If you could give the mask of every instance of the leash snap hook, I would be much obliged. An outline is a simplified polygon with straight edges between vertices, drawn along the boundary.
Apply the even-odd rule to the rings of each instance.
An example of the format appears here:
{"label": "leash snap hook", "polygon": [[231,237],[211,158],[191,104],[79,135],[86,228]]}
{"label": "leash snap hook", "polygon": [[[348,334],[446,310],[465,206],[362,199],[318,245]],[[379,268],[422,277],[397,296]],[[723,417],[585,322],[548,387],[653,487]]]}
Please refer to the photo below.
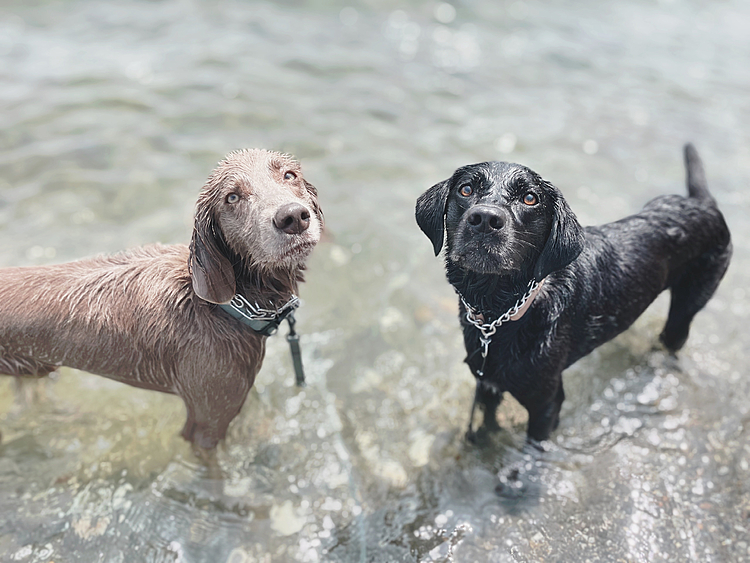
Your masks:
{"label": "leash snap hook", "polygon": [[488,337],[480,337],[480,341],[482,348],[481,354],[483,358],[486,358],[488,354],[489,350],[489,346],[491,342],[491,337],[487,336]]}
{"label": "leash snap hook", "polygon": [[299,387],[305,387],[305,376],[303,367],[301,350],[299,342],[301,337],[296,333],[295,328],[296,320],[292,311],[285,317],[289,325],[289,332],[287,335],[286,339],[289,344],[294,368],[296,385]]}

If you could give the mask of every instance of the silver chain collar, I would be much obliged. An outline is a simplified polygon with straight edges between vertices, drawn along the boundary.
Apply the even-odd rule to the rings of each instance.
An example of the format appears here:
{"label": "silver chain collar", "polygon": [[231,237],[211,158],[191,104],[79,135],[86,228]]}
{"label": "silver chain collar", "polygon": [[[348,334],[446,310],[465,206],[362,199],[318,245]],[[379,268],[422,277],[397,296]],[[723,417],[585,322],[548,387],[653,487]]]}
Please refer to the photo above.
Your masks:
{"label": "silver chain collar", "polygon": [[276,309],[270,309],[262,307],[256,302],[251,304],[242,294],[235,294],[229,303],[220,305],[220,307],[236,318],[249,326],[254,330],[266,336],[269,336],[275,333],[280,323],[295,309],[300,306],[300,299],[293,293],[288,301]]}
{"label": "silver chain collar", "polygon": [[[483,359],[487,357],[492,337],[500,326],[507,322],[522,309],[532,294],[536,291],[540,283],[532,279],[529,283],[526,293],[508,310],[502,315],[490,323],[485,322],[484,316],[471,306],[459,292],[458,294],[466,310],[466,320],[481,332],[480,340],[482,348],[481,354]],[[483,374],[484,361],[482,369],[477,374],[481,377]]]}
{"label": "silver chain collar", "polygon": [[294,317],[294,311],[300,304],[299,298],[293,294],[287,302],[275,309],[261,307],[257,302],[252,303],[240,294],[235,294],[229,303],[218,305],[224,311],[262,336],[268,337],[276,333],[281,323],[285,320],[289,323],[289,332],[286,338],[289,344],[293,362],[297,386],[304,386],[305,380],[301,351],[299,342],[300,338],[295,329],[296,321]]}
{"label": "silver chain collar", "polygon": [[263,321],[275,319],[285,311],[290,308],[298,308],[300,300],[296,295],[292,294],[289,300],[277,309],[269,309],[259,306],[257,302],[251,304],[242,294],[235,294],[229,304],[234,309],[241,313],[245,318]]}

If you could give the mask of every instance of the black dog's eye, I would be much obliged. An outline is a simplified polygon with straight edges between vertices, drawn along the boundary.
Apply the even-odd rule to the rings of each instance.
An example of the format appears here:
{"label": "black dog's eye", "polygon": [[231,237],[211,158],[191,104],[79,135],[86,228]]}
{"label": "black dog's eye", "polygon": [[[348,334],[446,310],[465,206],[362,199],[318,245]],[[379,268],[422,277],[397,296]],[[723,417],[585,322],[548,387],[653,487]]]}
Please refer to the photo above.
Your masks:
{"label": "black dog's eye", "polygon": [[295,173],[291,171],[287,171],[284,175],[284,179],[287,180],[292,180],[297,178],[297,176]]}
{"label": "black dog's eye", "polygon": [[473,194],[473,187],[469,184],[465,184],[460,187],[459,190],[460,195],[467,197]]}
{"label": "black dog's eye", "polygon": [[525,204],[530,206],[535,205],[538,201],[536,195],[530,192],[524,195],[523,201]]}
{"label": "black dog's eye", "polygon": [[240,198],[238,194],[234,193],[230,193],[226,198],[226,202],[230,204],[233,204],[238,202]]}

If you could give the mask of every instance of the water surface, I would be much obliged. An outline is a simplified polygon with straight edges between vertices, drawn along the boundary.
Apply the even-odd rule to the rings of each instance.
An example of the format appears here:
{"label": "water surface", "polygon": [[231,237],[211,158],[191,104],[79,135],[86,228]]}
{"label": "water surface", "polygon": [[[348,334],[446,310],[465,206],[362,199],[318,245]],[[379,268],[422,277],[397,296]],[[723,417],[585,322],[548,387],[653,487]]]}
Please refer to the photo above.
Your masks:
{"label": "water surface", "polygon": [[[150,242],[188,242],[195,196],[218,159],[237,147],[264,147],[294,153],[319,191],[329,231],[310,261],[299,322],[309,386],[297,390],[284,339],[272,338],[260,377],[218,455],[227,478],[222,496],[213,495],[201,467],[179,435],[185,412],[179,398],[139,390],[73,370],[22,394],[44,396],[22,405],[10,379],[0,380],[0,558],[5,561],[300,562],[742,561],[750,557],[750,422],[748,360],[750,165],[749,6],[740,1],[514,2],[246,2],[72,0],[4,3],[0,16],[0,266],[55,263]],[[412,215],[415,197],[465,163],[496,159],[525,163],[561,188],[584,225],[608,221],[636,211],[653,196],[685,191],[681,145],[693,141],[705,160],[710,186],[729,223],[735,244],[734,261],[714,298],[696,320],[686,348],[675,362],[655,345],[668,306],[664,296],[626,333],[567,370],[562,422],[543,454],[524,448],[525,414],[509,400],[500,414],[504,432],[475,447],[462,441],[474,385],[463,359],[455,296]],[[494,493],[501,478],[508,494]]]}

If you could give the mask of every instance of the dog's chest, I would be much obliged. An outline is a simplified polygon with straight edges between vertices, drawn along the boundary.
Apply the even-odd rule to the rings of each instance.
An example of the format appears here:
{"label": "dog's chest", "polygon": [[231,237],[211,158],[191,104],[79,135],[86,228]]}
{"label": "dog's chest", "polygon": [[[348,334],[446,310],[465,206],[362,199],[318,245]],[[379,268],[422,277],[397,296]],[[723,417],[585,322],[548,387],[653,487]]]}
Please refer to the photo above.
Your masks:
{"label": "dog's chest", "polygon": [[535,373],[546,370],[550,357],[550,350],[555,326],[540,326],[531,317],[502,326],[491,336],[486,356],[483,355],[484,349],[480,330],[462,319],[462,325],[467,356],[465,360],[475,377],[495,386],[501,390],[513,391],[514,388],[526,385],[529,379],[533,379]]}

